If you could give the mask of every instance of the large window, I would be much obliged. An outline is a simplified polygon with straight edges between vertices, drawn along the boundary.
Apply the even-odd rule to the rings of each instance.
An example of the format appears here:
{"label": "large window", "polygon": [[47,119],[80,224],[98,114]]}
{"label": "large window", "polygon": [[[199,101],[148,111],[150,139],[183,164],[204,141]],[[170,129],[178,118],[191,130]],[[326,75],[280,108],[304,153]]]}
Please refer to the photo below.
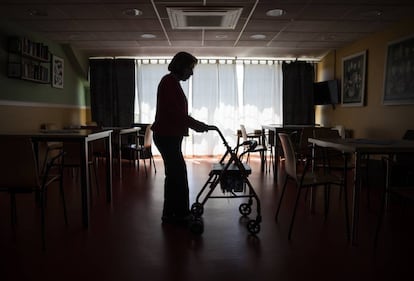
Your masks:
{"label": "large window", "polygon": [[[181,83],[189,102],[189,113],[195,118],[212,125],[218,126],[231,146],[236,145],[236,133],[241,123],[245,125],[248,131],[261,128],[261,124],[282,123],[282,79],[281,62],[270,60],[201,59],[194,70],[194,75],[186,82]],[[137,64],[137,91],[135,107],[135,123],[152,123],[155,116],[157,86],[161,78],[168,72],[167,68],[169,61],[154,59],[138,59]],[[224,146],[215,131],[201,134],[190,130],[190,136],[186,138],[183,150],[186,155],[217,155],[224,153]]]}

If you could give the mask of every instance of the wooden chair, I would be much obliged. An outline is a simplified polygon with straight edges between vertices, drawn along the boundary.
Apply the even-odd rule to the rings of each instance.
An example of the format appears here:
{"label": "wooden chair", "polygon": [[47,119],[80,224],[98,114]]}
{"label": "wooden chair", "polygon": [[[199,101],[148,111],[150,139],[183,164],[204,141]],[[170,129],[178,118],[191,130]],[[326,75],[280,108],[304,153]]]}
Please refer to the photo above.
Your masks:
{"label": "wooden chair", "polygon": [[[389,163],[387,163],[387,169],[386,167],[387,175],[386,179],[388,183],[385,187],[382,196],[379,214],[375,233],[374,240],[374,248],[376,248],[378,243],[379,234],[383,223],[384,214],[392,199],[396,199],[394,202],[404,206],[407,203],[414,204],[414,185],[399,185],[395,186],[391,184],[392,172],[390,169]],[[410,219],[407,223],[411,223]]]}
{"label": "wooden chair", "polygon": [[[80,170],[81,165],[80,148],[80,144],[78,143],[67,142],[63,142],[63,146],[62,148],[65,153],[65,161],[63,167],[66,169],[72,169],[72,173],[76,176],[78,171]],[[97,158],[93,156],[92,148],[90,146],[89,150],[89,154],[92,155],[90,158],[88,163],[89,167],[89,176],[91,193],[90,199],[92,200],[92,173],[93,171],[93,176],[95,180],[96,192],[99,197],[99,184],[97,170]]]}
{"label": "wooden chair", "polygon": [[[257,139],[257,143],[256,147],[252,150],[250,145],[246,145],[245,147],[245,151],[248,150],[250,150],[252,152],[259,152],[261,157],[263,157],[263,155],[262,155],[267,149],[265,146],[260,143],[260,142],[262,138],[261,129],[259,132],[259,130],[253,133],[247,133],[245,126],[241,124],[240,126],[243,142],[245,142],[249,140],[253,140]],[[249,160],[250,152],[248,152],[246,162],[250,161]]]}
{"label": "wooden chair", "polygon": [[[394,159],[389,159],[389,162],[387,163],[392,171],[390,179],[390,184],[400,186],[414,186],[414,153],[400,153],[395,155]],[[402,138],[404,140],[414,140],[414,130],[407,130],[404,134]]]}
{"label": "wooden chair", "polygon": [[307,159],[311,158],[312,156],[312,145],[308,142],[308,138],[313,137],[314,132],[314,128],[312,127],[304,127],[300,129],[301,130],[290,132],[291,136],[296,136],[296,141],[292,141],[295,147],[295,153],[299,164],[303,164],[306,163]]}
{"label": "wooden chair", "polygon": [[[80,149],[79,144],[75,143],[59,142],[46,142],[46,151],[44,154],[43,166],[42,170],[44,170],[49,159],[54,157],[62,151],[65,151],[66,155],[65,159],[64,168],[72,168],[74,172],[76,169],[80,167],[80,158],[79,151]],[[102,140],[97,140],[99,141],[92,142],[89,149],[92,156],[91,160],[89,162],[89,166],[93,169],[95,180],[97,194],[99,195],[99,188],[97,176],[96,164],[99,157],[105,156],[105,142]],[[90,122],[84,126],[80,126],[79,129],[97,130],[102,128],[98,126],[97,127],[96,122]],[[41,130],[59,130],[55,123],[46,123],[41,125]],[[92,176],[90,173],[90,178]]]}
{"label": "wooden chair", "polygon": [[[384,157],[383,159],[385,166],[387,183],[383,191],[379,215],[374,240],[374,246],[377,246],[379,234],[383,221],[385,211],[391,199],[397,199],[396,203],[414,203],[414,164],[413,166],[414,156],[412,153],[406,153],[404,154],[398,154],[393,158]],[[407,130],[403,136],[403,140],[414,140],[414,130]]]}
{"label": "wooden chair", "polygon": [[[314,158],[320,160],[315,162],[315,168],[329,169],[331,171],[336,171],[342,173],[344,172],[345,164],[345,159],[343,153],[339,151],[334,149],[330,149],[326,148],[316,147],[314,151]],[[316,128],[313,132],[313,137],[315,138],[340,139],[341,137],[338,130],[329,128],[325,128],[321,127],[322,128]],[[347,157],[347,170],[350,170],[354,168],[353,163],[351,157]]]}
{"label": "wooden chair", "polygon": [[39,169],[38,160],[35,153],[33,144],[30,138],[21,136],[17,137],[7,136],[0,137],[0,152],[1,158],[0,163],[0,167],[2,174],[0,177],[0,191],[7,192],[10,194],[11,209],[11,221],[13,226],[17,222],[16,201],[16,195],[20,193],[36,193],[39,205],[41,209],[41,231],[42,247],[44,250],[46,246],[45,231],[45,213],[47,188],[53,183],[58,183],[63,206],[65,223],[68,223],[62,180],[63,151],[54,157],[48,159],[44,170]]}
{"label": "wooden chair", "polygon": [[133,153],[130,158],[135,162],[137,159],[138,163],[141,158],[144,162],[144,166],[146,177],[148,176],[147,168],[145,159],[149,159],[150,165],[154,165],[154,171],[156,174],[156,168],[154,158],[152,152],[152,132],[151,128],[152,124],[148,124],[145,129],[145,134],[143,135],[138,134],[135,139],[133,143],[124,145],[124,149]]}
{"label": "wooden chair", "polygon": [[347,235],[349,239],[348,201],[347,197],[346,186],[341,183],[343,183],[340,178],[330,174],[312,172],[309,168],[310,159],[307,159],[304,169],[298,172],[296,155],[293,144],[288,134],[284,133],[279,133],[278,135],[280,139],[285,159],[285,169],[286,175],[276,212],[275,219],[277,221],[278,216],[285,192],[288,180],[292,180],[294,182],[297,192],[295,204],[289,228],[288,237],[289,241],[291,238],[292,232],[298,204],[302,189],[306,189],[321,186],[325,187],[324,193],[325,197],[325,219],[328,211],[329,190],[333,184],[344,189],[344,193],[345,219]]}

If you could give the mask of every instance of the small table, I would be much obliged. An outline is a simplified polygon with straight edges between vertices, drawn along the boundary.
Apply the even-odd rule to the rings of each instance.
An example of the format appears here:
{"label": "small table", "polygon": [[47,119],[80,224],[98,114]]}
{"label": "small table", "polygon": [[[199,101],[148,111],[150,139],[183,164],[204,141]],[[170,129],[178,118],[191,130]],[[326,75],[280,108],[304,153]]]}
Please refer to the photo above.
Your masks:
{"label": "small table", "polygon": [[[351,243],[354,244],[357,239],[357,233],[358,227],[360,198],[361,180],[361,160],[363,156],[375,155],[382,155],[386,154],[391,156],[397,153],[414,152],[414,141],[402,140],[355,139],[337,139],[309,138],[308,141],[314,145],[326,148],[332,148],[343,152],[345,156],[345,168],[347,161],[347,154],[352,153],[354,154],[355,168],[353,190],[352,222],[351,231]],[[344,185],[346,183],[346,176]]]}
{"label": "small table", "polygon": [[81,182],[82,218],[83,226],[87,228],[89,226],[90,216],[90,204],[89,169],[89,164],[88,166],[89,159],[88,146],[91,142],[102,139],[105,139],[106,155],[106,196],[107,202],[111,202],[112,198],[112,149],[111,140],[112,130],[88,130],[82,129],[80,130],[65,129],[61,130],[46,130],[31,132],[24,132],[4,133],[0,132],[0,137],[5,135],[24,136],[31,138],[34,143],[35,152],[38,153],[38,142],[74,142],[80,144],[81,168],[80,166]]}

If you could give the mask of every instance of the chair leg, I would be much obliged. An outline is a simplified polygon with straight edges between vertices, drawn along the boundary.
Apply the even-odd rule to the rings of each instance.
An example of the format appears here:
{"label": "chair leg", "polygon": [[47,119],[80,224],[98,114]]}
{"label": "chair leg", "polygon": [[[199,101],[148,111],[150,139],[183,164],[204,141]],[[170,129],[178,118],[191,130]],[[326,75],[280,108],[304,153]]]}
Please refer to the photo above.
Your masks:
{"label": "chair leg", "polygon": [[277,209],[275,216],[275,221],[277,221],[279,212],[280,210],[281,205],[284,195],[287,184],[287,182],[288,178],[286,176],[283,186],[280,198],[279,197],[279,201]]}
{"label": "chair leg", "polygon": [[301,188],[299,187],[298,189],[296,198],[293,212],[289,228],[288,239],[289,240],[291,240],[291,236],[293,228],[293,226],[296,214],[298,203],[300,198]]}
{"label": "chair leg", "polygon": [[145,158],[143,158],[144,166],[145,174],[147,178],[148,176],[148,174],[146,164]]}
{"label": "chair leg", "polygon": [[150,156],[150,164],[152,159],[152,161],[154,169],[155,174],[157,172],[156,169],[154,158],[152,154]]}
{"label": "chair leg", "polygon": [[41,193],[41,199],[40,197],[41,203],[41,232],[42,246],[42,250],[46,250],[46,246],[45,229],[45,200],[44,193],[45,195],[45,191],[44,189]]}
{"label": "chair leg", "polygon": [[304,198],[305,203],[306,203],[308,196],[308,194],[310,191],[309,206],[311,214],[313,214],[315,213],[316,197],[315,192],[315,187],[309,187],[311,188],[306,188]]}
{"label": "chair leg", "polygon": [[382,225],[386,202],[387,193],[384,189],[384,192],[382,196],[380,209],[379,213],[378,220],[375,233],[374,240],[374,248],[376,248],[378,243],[378,238],[380,230]]}
{"label": "chair leg", "polygon": [[93,165],[93,168],[95,179],[96,188],[97,196],[99,196],[99,186],[97,173],[97,169],[95,163],[91,164]]}
{"label": "chair leg", "polygon": [[[344,185],[343,184],[344,202],[344,210],[345,218],[346,230],[347,240],[350,241],[350,233],[349,218],[348,201],[347,187]],[[342,191],[342,188],[341,189]]]}
{"label": "chair leg", "polygon": [[63,185],[63,174],[60,179],[59,186],[61,198],[63,206],[64,216],[65,224],[68,225],[67,210],[66,205],[64,192]]}
{"label": "chair leg", "polygon": [[324,188],[324,216],[326,221],[329,210],[329,205],[330,191],[330,187],[329,185],[325,185]]}
{"label": "chair leg", "polygon": [[16,202],[16,198],[15,193],[11,192],[10,194],[10,198],[11,214],[11,225],[16,225],[17,223],[17,213]]}
{"label": "chair leg", "polygon": [[271,147],[270,154],[270,166],[272,171],[274,171],[275,165],[275,161],[273,153],[273,149]]}

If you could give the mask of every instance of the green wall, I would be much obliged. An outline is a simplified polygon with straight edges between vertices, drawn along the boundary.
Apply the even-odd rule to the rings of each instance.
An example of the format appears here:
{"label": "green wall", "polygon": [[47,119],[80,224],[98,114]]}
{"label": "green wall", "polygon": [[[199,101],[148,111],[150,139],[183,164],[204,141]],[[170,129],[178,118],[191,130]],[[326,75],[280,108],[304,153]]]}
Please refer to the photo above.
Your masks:
{"label": "green wall", "polygon": [[[80,54],[76,53],[67,46],[63,46],[46,40],[35,34],[31,34],[19,29],[19,28],[8,23],[0,21],[0,102],[9,101],[35,103],[74,107],[84,107],[90,105],[89,88],[86,69],[88,59]],[[50,84],[41,84],[7,77],[7,61],[8,57],[7,42],[9,36],[26,37],[34,41],[48,45],[50,52],[64,59],[64,89],[53,88]]]}

